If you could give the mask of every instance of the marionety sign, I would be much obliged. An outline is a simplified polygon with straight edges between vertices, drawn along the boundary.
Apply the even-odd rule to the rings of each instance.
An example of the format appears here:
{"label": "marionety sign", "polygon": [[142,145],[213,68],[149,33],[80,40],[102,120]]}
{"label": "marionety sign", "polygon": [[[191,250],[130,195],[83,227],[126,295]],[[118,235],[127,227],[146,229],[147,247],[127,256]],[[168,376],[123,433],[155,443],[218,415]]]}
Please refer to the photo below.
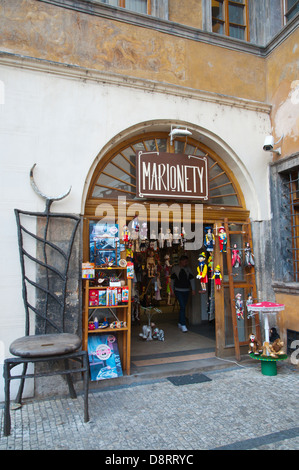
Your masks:
{"label": "marionety sign", "polygon": [[208,174],[208,156],[201,157],[190,155],[153,152],[145,152],[139,151],[136,156],[136,160],[137,164],[136,169],[136,193],[137,197],[186,199],[193,200],[208,200],[209,195]]}

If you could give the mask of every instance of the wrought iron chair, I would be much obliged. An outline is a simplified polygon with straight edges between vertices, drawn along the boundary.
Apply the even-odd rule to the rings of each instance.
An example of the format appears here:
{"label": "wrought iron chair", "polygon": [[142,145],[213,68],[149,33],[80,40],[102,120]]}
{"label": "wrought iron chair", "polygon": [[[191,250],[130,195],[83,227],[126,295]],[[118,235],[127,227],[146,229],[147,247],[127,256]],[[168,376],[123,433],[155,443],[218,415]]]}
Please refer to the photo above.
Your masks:
{"label": "wrought iron chair", "polygon": [[[70,214],[50,213],[50,207],[53,201],[61,200],[69,194],[70,190],[65,194],[56,198],[49,198],[39,191],[33,179],[33,173],[34,165],[30,173],[31,185],[36,192],[46,200],[46,207],[44,212],[28,212],[15,209],[18,233],[19,250],[22,274],[22,286],[26,320],[25,325],[25,336],[14,341],[10,346],[10,352],[14,357],[8,358],[4,362],[5,401],[4,410],[4,435],[8,436],[11,430],[10,409],[10,382],[14,379],[20,379],[19,389],[16,398],[16,403],[21,405],[23,391],[26,378],[41,377],[52,375],[65,375],[71,398],[77,398],[71,375],[80,372],[83,376],[84,414],[84,422],[89,421],[88,408],[88,393],[89,373],[88,352],[81,350],[81,340],[76,331],[68,332],[70,325],[74,326],[74,318],[67,318],[70,308],[66,309],[68,276],[72,251],[77,230],[80,223],[80,218]],[[50,235],[52,225],[63,222],[67,225],[69,235],[68,240],[53,242]],[[24,225],[24,220],[31,220],[36,219],[37,225],[34,233]],[[19,364],[24,365],[21,375],[12,375],[11,370]],[[30,253],[27,247],[29,238],[33,242],[34,254]],[[42,364],[49,361],[53,364],[48,370],[41,369]],[[34,373],[27,373],[28,363],[33,363],[35,368]],[[31,317],[35,318],[35,330],[33,335],[30,326]],[[80,363],[79,367],[70,367],[70,359]],[[61,363],[55,361],[62,361],[63,367],[57,370],[57,365]],[[27,269],[28,262],[37,269]],[[32,289],[35,293],[35,301],[32,301]]]}

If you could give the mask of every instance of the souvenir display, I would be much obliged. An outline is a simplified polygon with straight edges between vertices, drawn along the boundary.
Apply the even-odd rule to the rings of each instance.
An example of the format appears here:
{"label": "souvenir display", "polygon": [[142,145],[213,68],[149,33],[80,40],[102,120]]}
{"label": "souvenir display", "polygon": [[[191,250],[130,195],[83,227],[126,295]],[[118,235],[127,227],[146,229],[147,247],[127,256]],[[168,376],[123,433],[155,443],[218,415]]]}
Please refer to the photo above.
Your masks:
{"label": "souvenir display", "polygon": [[254,257],[251,250],[250,245],[248,242],[246,244],[245,242],[244,257],[244,266],[247,267],[251,267],[255,265],[254,258]]}
{"label": "souvenir display", "polygon": [[241,259],[239,253],[239,251],[237,245],[238,244],[234,244],[232,251],[232,267],[237,268],[239,268],[241,265]]}
{"label": "souvenir display", "polygon": [[209,252],[213,252],[215,243],[215,237],[212,231],[212,227],[208,227],[205,229],[206,233],[204,239],[204,245],[207,251]]}
{"label": "souvenir display", "polygon": [[237,293],[235,297],[235,306],[237,318],[238,320],[243,319],[244,319],[243,310],[243,304],[242,295],[241,293]]}
{"label": "souvenir display", "polygon": [[222,277],[220,267],[221,266],[217,265],[214,271],[214,273],[212,277],[213,280],[214,278],[216,289],[219,290],[221,289]]}
{"label": "souvenir display", "polygon": [[220,252],[226,252],[227,242],[227,235],[224,227],[222,225],[218,230],[219,236],[218,234],[219,240],[219,244]]}
{"label": "souvenir display", "polygon": [[200,279],[202,291],[199,292],[206,292],[206,286],[208,282],[207,270],[206,255],[203,251],[199,256],[198,261],[199,261],[197,269],[198,274],[196,275],[197,279]]}

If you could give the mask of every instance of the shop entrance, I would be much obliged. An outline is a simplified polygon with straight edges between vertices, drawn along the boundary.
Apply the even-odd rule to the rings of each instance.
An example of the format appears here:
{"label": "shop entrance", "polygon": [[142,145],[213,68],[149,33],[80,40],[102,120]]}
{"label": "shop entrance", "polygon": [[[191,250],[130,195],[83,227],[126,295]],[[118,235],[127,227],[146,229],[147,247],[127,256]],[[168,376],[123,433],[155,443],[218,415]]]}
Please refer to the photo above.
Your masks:
{"label": "shop entrance", "polygon": [[[83,261],[87,262],[91,260],[91,252],[90,227],[110,216],[116,221],[119,237],[119,245],[124,245],[118,257],[134,263],[135,278],[132,284],[131,299],[130,344],[126,343],[131,365],[131,373],[138,368],[146,367],[150,364],[169,363],[178,364],[185,361],[186,355],[191,360],[212,356],[240,355],[240,345],[245,338],[245,332],[248,328],[246,319],[237,326],[234,317],[236,291],[233,283],[235,279],[240,280],[236,287],[242,289],[244,296],[253,292],[254,276],[242,268],[242,274],[230,273],[231,253],[222,253],[219,246],[219,228],[225,224],[228,232],[232,231],[232,243],[236,236],[239,248],[243,249],[244,241],[250,241],[248,227],[250,227],[249,216],[240,187],[231,170],[218,154],[202,143],[193,139],[178,138],[171,143],[167,132],[155,132],[132,137],[116,146],[102,157],[94,171],[90,183],[85,206],[83,238]],[[199,248],[192,250],[185,249],[181,217],[174,216],[169,218],[169,229],[172,239],[171,243],[165,238],[163,246],[159,244],[159,233],[163,218],[160,213],[155,220],[156,237],[152,237],[150,212],[152,200],[148,198],[139,199],[136,195],[137,178],[136,169],[136,156],[139,151],[176,153],[185,156],[191,155],[208,158],[208,175],[209,197],[200,204],[203,210],[202,229],[203,240],[209,227],[215,239],[214,251],[209,252],[204,244]],[[177,299],[171,295],[169,274],[172,266],[176,265],[183,254],[188,256],[190,269],[195,279],[195,296],[190,293],[186,312],[188,332],[184,332],[178,327],[179,307]],[[143,219],[148,222],[147,233],[143,246],[136,247],[134,243],[124,243],[123,237],[124,225],[130,230],[140,215],[140,206]],[[207,272],[206,290],[204,291],[200,280],[196,279],[199,254],[203,252],[206,256]],[[151,331],[152,336],[164,333],[164,341],[157,338],[147,341],[145,325],[151,327],[151,323],[155,324]],[[196,223],[196,213],[194,206],[199,203],[191,198],[187,201],[193,206],[188,219],[191,225]],[[222,274],[222,285],[217,287],[213,276],[218,265]],[[152,252],[154,272],[150,273],[147,260]],[[185,201],[178,199],[176,203],[183,215]],[[166,198],[158,202],[168,207],[174,202]],[[115,264],[120,261],[116,254]],[[139,232],[138,238],[141,245],[142,241]],[[125,207],[125,220],[122,214]],[[92,317],[89,311],[88,320]]]}
{"label": "shop entrance", "polygon": [[[199,252],[205,253],[208,262],[207,269],[207,283],[203,292],[200,281],[196,279],[199,253],[197,250],[185,250],[184,243],[181,237],[173,242],[167,240],[159,244],[159,240],[151,244],[157,250],[152,252],[156,258],[155,270],[157,274],[151,278],[147,268],[147,252],[141,253],[136,257],[136,283],[134,287],[137,292],[133,292],[133,296],[137,293],[138,304],[133,303],[132,322],[132,355],[131,359],[132,371],[136,373],[156,368],[155,370],[180,367],[188,363],[190,367],[196,361],[214,357],[216,345],[215,332],[215,296],[212,263],[212,258],[203,246]],[[180,265],[180,260],[187,256],[189,268],[193,278],[190,288],[186,305],[186,331],[180,326],[180,305],[174,291],[174,280],[170,277],[174,266]],[[171,234],[176,233],[175,225],[169,229]],[[206,231],[208,226],[204,226]]]}

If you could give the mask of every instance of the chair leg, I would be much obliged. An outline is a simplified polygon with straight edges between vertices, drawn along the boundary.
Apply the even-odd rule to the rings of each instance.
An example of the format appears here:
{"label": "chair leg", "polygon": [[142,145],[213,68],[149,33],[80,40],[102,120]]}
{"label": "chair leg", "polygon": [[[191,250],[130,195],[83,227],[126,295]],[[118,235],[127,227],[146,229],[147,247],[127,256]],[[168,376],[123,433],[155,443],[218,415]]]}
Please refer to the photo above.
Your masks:
{"label": "chair leg", "polygon": [[[70,395],[72,399],[76,399],[77,397],[76,391],[75,391],[72,378],[71,375],[71,373],[67,373],[66,376],[66,378],[69,390]],[[69,362],[66,358],[64,362],[65,364],[65,369],[68,370],[69,370]]]}
{"label": "chair leg", "polygon": [[5,391],[5,395],[4,416],[4,436],[9,436],[11,431],[10,407],[10,366],[8,361],[4,361],[4,371]]}
{"label": "chair leg", "polygon": [[[17,403],[21,405],[22,399],[23,390],[24,390],[25,377],[21,378],[21,379],[17,395],[15,401]],[[22,374],[24,377],[27,371],[28,363],[24,363],[23,366],[23,370]]]}
{"label": "chair leg", "polygon": [[88,422],[89,420],[88,400],[89,379],[89,364],[87,351],[83,356],[83,364],[85,371],[84,369],[83,376],[84,398],[84,422]]}

